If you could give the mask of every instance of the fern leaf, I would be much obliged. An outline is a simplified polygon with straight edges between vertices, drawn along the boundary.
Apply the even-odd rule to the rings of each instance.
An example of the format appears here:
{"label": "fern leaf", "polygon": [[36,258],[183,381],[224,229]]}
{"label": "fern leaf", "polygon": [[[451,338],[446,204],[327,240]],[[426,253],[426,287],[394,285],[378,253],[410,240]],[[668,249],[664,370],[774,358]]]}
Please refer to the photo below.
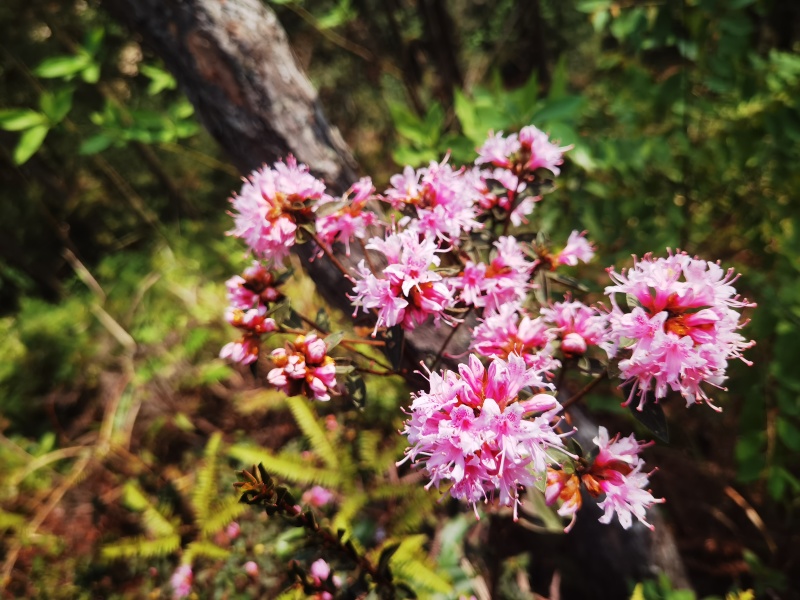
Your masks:
{"label": "fern leaf", "polygon": [[340,482],[339,472],[333,470],[321,469],[309,466],[302,458],[286,454],[277,456],[262,448],[245,445],[234,445],[228,448],[227,455],[248,466],[261,463],[268,472],[286,480],[297,483],[310,485],[317,484],[329,487],[337,487]]}
{"label": "fern leaf", "polygon": [[382,438],[381,433],[375,430],[364,430],[359,433],[358,443],[359,449],[359,456],[363,465],[372,467],[372,462],[378,453],[380,442]]}
{"label": "fern leaf", "polygon": [[[423,589],[433,593],[447,593],[453,590],[453,584],[434,571],[415,557],[426,554],[423,548],[427,538],[424,534],[405,537],[399,547],[390,560],[390,565],[395,576],[410,583],[413,589]],[[387,541],[387,545],[392,541]]]}
{"label": "fern leaf", "polygon": [[197,471],[196,482],[192,496],[192,500],[195,511],[197,521],[201,523],[207,519],[211,502],[216,496],[216,461],[221,441],[221,434],[218,432],[212,435],[206,446],[204,454],[204,462],[201,468]]}
{"label": "fern leaf", "polygon": [[323,428],[305,399],[299,395],[285,399],[298,425],[308,439],[312,447],[316,454],[329,468],[334,469],[338,468],[339,464],[338,458],[334,449]]}
{"label": "fern leaf", "polygon": [[230,553],[228,549],[224,549],[209,541],[205,540],[200,540],[189,543],[183,555],[183,560],[189,563],[193,562],[194,558],[200,556],[212,559],[223,559],[228,557]]}
{"label": "fern leaf", "polygon": [[361,510],[368,501],[368,497],[364,494],[354,493],[345,499],[342,503],[339,510],[332,521],[331,530],[336,531],[343,529],[349,532],[352,528],[352,523],[353,519]]}
{"label": "fern leaf", "polygon": [[296,585],[286,590],[279,595],[275,600],[305,600],[307,597],[300,586]]}
{"label": "fern leaf", "polygon": [[168,537],[177,533],[177,527],[175,521],[170,518],[171,516],[165,507],[158,507],[154,506],[135,482],[130,481],[126,483],[123,492],[123,503],[132,510],[143,513],[142,518],[143,526],[151,535],[162,538]]}
{"label": "fern leaf", "polygon": [[150,557],[166,556],[175,552],[180,548],[180,536],[176,534],[150,540],[142,537],[107,545],[102,548],[101,553],[102,557],[109,560],[121,558]]}
{"label": "fern leaf", "polygon": [[210,514],[202,521],[198,519],[198,524],[204,537],[207,537],[221,530],[246,511],[248,510],[248,506],[239,502],[235,496],[229,496],[222,501],[214,504]]}

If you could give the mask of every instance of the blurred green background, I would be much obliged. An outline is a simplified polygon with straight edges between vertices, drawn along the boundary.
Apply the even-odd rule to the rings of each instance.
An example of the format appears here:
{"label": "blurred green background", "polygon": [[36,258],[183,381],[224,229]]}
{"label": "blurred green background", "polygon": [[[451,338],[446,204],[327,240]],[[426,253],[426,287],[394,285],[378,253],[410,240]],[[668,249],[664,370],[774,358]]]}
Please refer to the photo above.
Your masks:
{"label": "blurred green background", "polygon": [[[585,228],[604,265],[628,266],[632,255],[678,248],[740,270],[739,292],[759,304],[744,334],[758,345],[747,353],[755,366],[732,365],[728,392],[718,394],[721,417],[702,407],[670,412],[676,449],[655,449],[665,476],[658,491],[669,500],[664,510],[698,594],[721,594],[734,587],[751,587],[765,597],[790,597],[800,564],[800,342],[800,3],[775,0],[610,1],[606,0],[341,0],[271,1],[325,108],[380,191],[403,164],[421,165],[450,152],[452,163],[469,163],[488,130],[512,131],[531,122],[571,149],[556,190],[537,209],[542,229],[555,240]],[[222,433],[225,449],[244,440],[276,449],[288,439],[304,450],[291,414],[273,396],[258,393],[249,377],[215,358],[230,335],[223,321],[224,280],[246,264],[241,248],[223,234],[230,226],[226,198],[238,185],[238,174],[193,117],[193,109],[158,60],[92,1],[6,0],[0,8],[0,516],[5,594],[20,597],[164,597],[178,549],[193,543],[204,563],[195,578],[202,597],[270,597],[281,581],[280,555],[263,547],[272,526],[241,516],[244,534],[236,540],[220,538],[223,525],[201,520],[213,509],[190,502],[199,479],[228,487],[233,471],[215,458],[237,454],[207,442]],[[399,457],[403,441],[394,439],[407,391],[383,383],[371,410],[390,440],[382,450]],[[624,420],[609,392],[591,403],[600,418]],[[256,582],[242,575],[240,564],[257,554],[264,575]],[[650,597],[677,597],[664,582],[647,588]],[[357,416],[344,416],[340,442],[357,428]],[[420,514],[402,527],[416,532],[427,518]],[[164,541],[143,551],[142,540]],[[125,551],[119,540],[138,540]]]}

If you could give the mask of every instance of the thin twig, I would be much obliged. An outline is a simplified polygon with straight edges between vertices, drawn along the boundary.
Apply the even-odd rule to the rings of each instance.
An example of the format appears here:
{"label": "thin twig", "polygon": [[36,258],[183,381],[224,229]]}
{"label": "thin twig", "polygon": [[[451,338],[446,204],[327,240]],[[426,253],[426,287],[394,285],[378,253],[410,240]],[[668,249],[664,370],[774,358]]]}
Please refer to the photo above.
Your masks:
{"label": "thin twig", "polygon": [[574,395],[565,401],[562,405],[561,411],[564,411],[577,402],[590,392],[604,379],[608,376],[608,372],[605,369],[602,373],[590,382]]}
{"label": "thin twig", "polygon": [[347,279],[353,283],[355,283],[355,279],[350,275],[342,264],[329,248],[327,248],[313,231],[306,230],[311,237],[327,257],[337,268],[344,276]]}

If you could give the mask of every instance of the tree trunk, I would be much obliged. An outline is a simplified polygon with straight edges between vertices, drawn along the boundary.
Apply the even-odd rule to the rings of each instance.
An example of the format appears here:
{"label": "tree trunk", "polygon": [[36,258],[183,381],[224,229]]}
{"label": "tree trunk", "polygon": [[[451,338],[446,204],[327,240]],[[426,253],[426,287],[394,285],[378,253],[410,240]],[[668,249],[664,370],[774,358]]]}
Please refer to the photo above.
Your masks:
{"label": "tree trunk", "polygon": [[[325,120],[315,91],[296,63],[285,33],[273,12],[257,0],[105,0],[108,10],[138,34],[164,61],[195,108],[198,117],[243,174],[291,154],[311,168],[335,192],[345,190],[356,178],[356,164],[339,134]],[[580,568],[585,581],[623,581],[667,567],[654,562],[650,532],[640,527],[628,531],[607,527],[594,528],[587,525],[582,536],[577,526],[567,545],[572,556],[586,557]],[[296,248],[324,299],[348,313],[352,309],[346,295],[352,289],[350,282],[324,258],[308,263],[313,251],[310,243]],[[403,361],[411,386],[423,387],[426,383],[412,373],[422,359],[437,354],[449,331],[424,327],[407,336]],[[461,327],[447,350],[463,350],[469,343],[468,327]],[[337,257],[346,268],[351,268],[361,257],[356,246],[349,258],[339,250]],[[591,560],[590,556],[603,556],[606,561]],[[515,524],[516,536],[526,535]],[[627,550],[634,547],[642,551],[632,553]]]}

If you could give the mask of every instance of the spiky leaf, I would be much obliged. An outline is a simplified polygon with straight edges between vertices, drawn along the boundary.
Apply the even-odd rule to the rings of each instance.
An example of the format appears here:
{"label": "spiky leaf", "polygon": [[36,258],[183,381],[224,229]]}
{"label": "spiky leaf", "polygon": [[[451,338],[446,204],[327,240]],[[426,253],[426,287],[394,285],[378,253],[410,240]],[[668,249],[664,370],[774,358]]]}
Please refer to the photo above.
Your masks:
{"label": "spiky leaf", "polygon": [[315,453],[326,465],[332,469],[336,469],[339,465],[339,461],[334,448],[312,410],[305,399],[299,396],[288,398],[286,401],[298,425],[308,439]]}
{"label": "spiky leaf", "polygon": [[180,548],[180,536],[176,534],[168,536],[162,537],[151,540],[141,537],[104,546],[101,551],[101,555],[106,559],[112,560],[120,558],[151,557],[166,556],[175,552]]}
{"label": "spiky leaf", "polygon": [[269,472],[283,479],[298,483],[311,485],[316,484],[332,487],[338,486],[340,482],[340,477],[338,472],[332,469],[321,469],[310,466],[302,458],[285,454],[277,456],[273,454],[268,450],[254,446],[240,444],[229,447],[227,452],[228,456],[248,465],[263,463],[263,467]]}
{"label": "spiky leaf", "polygon": [[196,516],[198,522],[202,523],[209,517],[209,509],[213,500],[217,498],[216,487],[216,478],[217,472],[216,465],[216,461],[221,442],[221,434],[217,432],[210,437],[205,449],[203,464],[197,472],[195,484],[192,497],[193,506]]}

